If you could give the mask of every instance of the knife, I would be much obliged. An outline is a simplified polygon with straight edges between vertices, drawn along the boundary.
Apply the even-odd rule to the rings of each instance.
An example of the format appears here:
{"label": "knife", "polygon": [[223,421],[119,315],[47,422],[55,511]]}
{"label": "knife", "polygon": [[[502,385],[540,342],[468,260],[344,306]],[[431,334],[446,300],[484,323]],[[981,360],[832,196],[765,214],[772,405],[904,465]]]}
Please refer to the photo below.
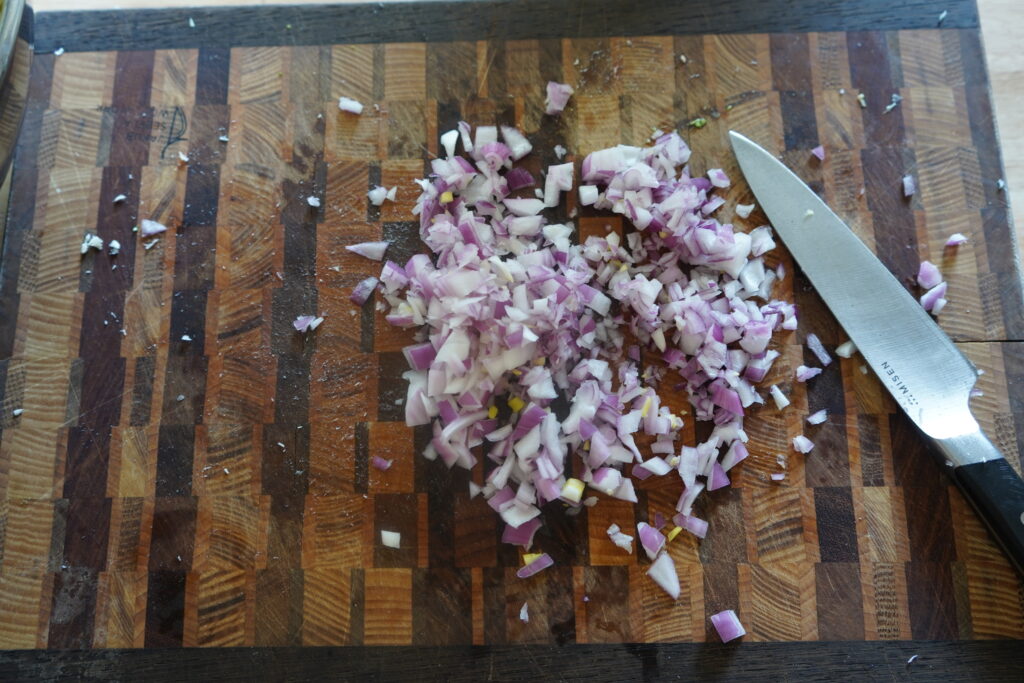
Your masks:
{"label": "knife", "polygon": [[895,400],[922,432],[933,440],[946,468],[1019,572],[1024,574],[1024,483],[992,442],[984,434],[969,409],[969,394],[977,378],[977,371],[916,300],[854,233],[805,183],[769,152],[739,133],[730,131],[732,146],[744,176],[774,228],[854,344]]}

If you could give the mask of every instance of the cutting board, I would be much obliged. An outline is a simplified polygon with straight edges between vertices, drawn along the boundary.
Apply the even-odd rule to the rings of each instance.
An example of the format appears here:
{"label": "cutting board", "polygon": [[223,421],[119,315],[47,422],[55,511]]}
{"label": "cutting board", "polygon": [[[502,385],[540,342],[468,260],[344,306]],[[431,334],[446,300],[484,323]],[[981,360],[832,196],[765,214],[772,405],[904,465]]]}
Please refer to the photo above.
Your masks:
{"label": "cutting board", "polygon": [[[720,219],[752,199],[726,143],[732,128],[770,148],[821,194],[909,288],[922,258],[938,264],[949,283],[950,302],[938,321],[983,373],[973,405],[979,422],[1017,468],[1024,445],[1024,346],[1020,280],[978,31],[969,18],[942,26],[897,12],[883,21],[836,14],[791,31],[767,18],[760,29],[726,17],[716,31],[613,12],[580,18],[579,30],[551,36],[547,25],[517,36],[486,26],[408,29],[400,12],[467,12],[457,5],[396,6],[281,24],[277,9],[225,15],[184,12],[41,16],[30,101],[16,161],[2,272],[0,466],[0,647],[14,649],[422,645],[482,646],[716,642],[708,615],[735,608],[748,631],[747,642],[831,641],[825,652],[873,654],[867,641],[961,641],[1024,637],[1022,584],[917,434],[858,356],[837,360],[807,385],[792,380],[810,332],[834,349],[845,335],[781,245],[772,257],[788,274],[774,292],[800,307],[800,329],[773,342],[782,355],[771,376],[792,397],[790,408],[756,410],[746,421],[752,456],[735,470],[732,486],[702,497],[697,513],[711,524],[704,542],[684,533],[668,545],[684,587],[675,603],[644,576],[649,560],[613,547],[604,530],[670,514],[680,486],[674,477],[640,483],[638,506],[606,499],[574,516],[550,505],[536,543],[556,565],[528,581],[515,578],[521,553],[500,543],[501,523],[482,500],[467,495],[486,470],[451,471],[420,456],[430,430],[404,426],[401,348],[413,337],[389,326],[372,302],[357,308],[348,294],[379,265],[345,251],[345,245],[378,238],[392,241],[389,257],[400,262],[422,248],[410,211],[441,134],[458,122],[515,124],[534,140],[531,171],[554,162],[557,143],[578,163],[586,152],[619,143],[642,144],[654,129],[679,129],[694,151],[694,172],[719,165],[733,178]],[[543,115],[545,81],[573,84],[577,92],[561,118]],[[785,481],[769,481],[792,437],[804,432],[818,445],[805,458],[791,453]],[[118,256],[78,250],[86,231],[122,245]],[[145,217],[170,228],[147,250],[132,229]],[[374,208],[365,193],[374,185],[399,186],[397,201]],[[296,334],[291,320],[314,312],[326,318],[314,334]],[[617,221],[584,209],[577,220],[582,232]],[[368,104],[360,118],[337,111],[341,94]],[[382,547],[381,530],[401,531],[401,549]],[[682,438],[691,445],[708,430],[688,420]],[[810,428],[802,419],[826,407],[828,423]],[[346,40],[345,18],[373,27]],[[368,466],[375,454],[395,461],[386,473]],[[918,194],[902,197],[904,174],[917,178]],[[959,249],[943,248],[954,231],[970,237]],[[746,231],[765,219],[758,212],[735,225]],[[546,10],[579,15],[576,3]],[[820,163],[809,152],[820,143],[827,153]]]}

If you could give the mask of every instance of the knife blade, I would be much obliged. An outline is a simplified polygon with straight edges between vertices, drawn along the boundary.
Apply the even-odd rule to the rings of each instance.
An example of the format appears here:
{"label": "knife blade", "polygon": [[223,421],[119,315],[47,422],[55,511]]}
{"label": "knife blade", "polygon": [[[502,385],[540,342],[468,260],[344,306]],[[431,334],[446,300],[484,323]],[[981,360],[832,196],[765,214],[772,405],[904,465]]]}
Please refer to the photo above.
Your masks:
{"label": "knife blade", "polygon": [[780,238],[884,386],[919,429],[935,442],[937,454],[1020,573],[1024,574],[1024,483],[980,428],[969,408],[970,392],[977,380],[977,371],[917,301],[843,221],[814,192],[777,158],[743,135],[730,130],[732,147],[746,180]]}

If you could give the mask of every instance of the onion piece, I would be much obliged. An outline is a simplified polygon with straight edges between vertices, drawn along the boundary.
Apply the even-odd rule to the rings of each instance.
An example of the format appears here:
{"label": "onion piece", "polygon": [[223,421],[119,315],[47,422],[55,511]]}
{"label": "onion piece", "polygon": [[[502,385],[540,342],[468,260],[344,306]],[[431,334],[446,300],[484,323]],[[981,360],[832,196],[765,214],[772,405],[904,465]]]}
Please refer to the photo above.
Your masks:
{"label": "onion piece", "polygon": [[637,526],[639,541],[650,559],[654,560],[665,545],[666,541],[665,537],[659,530],[645,522],[639,522]]}
{"label": "onion piece", "polygon": [[553,559],[546,553],[542,553],[516,572],[516,576],[521,579],[529,578],[554,564]]}
{"label": "onion piece", "polygon": [[303,315],[297,317],[293,322],[293,327],[299,332],[306,332],[315,330],[324,320],[325,318],[311,315]]}
{"label": "onion piece", "polygon": [[545,114],[550,115],[556,115],[561,113],[567,104],[569,99],[574,92],[574,90],[570,85],[549,81],[546,87]]}
{"label": "onion piece", "polygon": [[350,295],[350,300],[361,306],[370,298],[377,286],[379,280],[375,277],[368,277],[357,284]]}
{"label": "onion piece", "polygon": [[375,468],[381,471],[385,471],[389,469],[393,464],[393,460],[386,459],[376,455],[371,458],[371,465]]}
{"label": "onion piece", "polygon": [[737,204],[735,210],[736,215],[744,219],[748,218],[755,208],[757,206],[754,204]]}
{"label": "onion piece", "polygon": [[825,151],[823,145],[818,145],[811,150],[811,154],[815,157],[820,161],[825,161]]}
{"label": "onion piece", "polygon": [[934,309],[938,301],[943,300],[947,290],[947,283],[943,282],[939,282],[920,297],[920,303],[925,310],[934,312]]}
{"label": "onion piece", "polygon": [[401,536],[400,532],[397,532],[385,530],[381,530],[381,542],[383,546],[395,549],[400,549],[401,541]]}
{"label": "onion piece", "polygon": [[628,553],[632,554],[632,547],[633,537],[622,532],[620,527],[616,524],[613,523],[608,527],[607,532],[608,536],[614,544]]}
{"label": "onion piece", "polygon": [[916,183],[914,177],[908,174],[902,177],[902,186],[904,197],[908,198],[913,196],[916,191]]}
{"label": "onion piece", "polygon": [[929,289],[938,285],[942,280],[942,276],[939,270],[934,264],[926,260],[920,263],[919,269],[916,280],[919,286],[925,289]]}
{"label": "onion piece", "polygon": [[706,537],[709,526],[708,522],[692,516],[684,515],[680,513],[673,516],[673,522],[678,526],[688,531],[695,536],[702,539]]}
{"label": "onion piece", "polygon": [[823,423],[827,420],[827,409],[822,409],[810,415],[806,418],[807,422],[812,425],[817,425]]}
{"label": "onion piece", "polygon": [[777,385],[772,385],[769,390],[772,397],[778,410],[782,410],[790,405],[790,401]]}
{"label": "onion piece", "polygon": [[835,351],[837,356],[844,358],[851,358],[858,349],[852,341],[849,340],[836,347]]}
{"label": "onion piece", "polygon": [[141,237],[145,239],[167,231],[167,227],[159,222],[148,219],[142,219],[139,224]]}
{"label": "onion piece", "polygon": [[680,592],[680,587],[678,575],[675,564],[667,552],[663,552],[652,564],[646,573],[653,580],[675,600],[679,598]]}
{"label": "onion piece", "polygon": [[372,260],[381,261],[390,243],[386,241],[380,241],[376,242],[368,242],[345,246],[347,250],[365,257]]}
{"label": "onion piece", "polygon": [[820,368],[816,368],[800,365],[796,371],[796,378],[798,382],[805,382],[812,378],[821,374],[823,370]]}
{"label": "onion piece", "polygon": [[746,631],[733,610],[725,610],[711,616],[710,619],[716,631],[723,642],[727,642],[746,635]]}
{"label": "onion piece", "polygon": [[824,366],[828,366],[833,360],[818,337],[815,334],[811,333],[806,336],[806,345]]}
{"label": "onion piece", "polygon": [[530,621],[528,609],[528,603],[524,602],[520,610],[519,614],[519,618],[522,622],[527,623]]}
{"label": "onion piece", "polygon": [[364,106],[359,101],[345,96],[341,96],[338,102],[338,106],[341,111],[359,115],[363,112]]}
{"label": "onion piece", "polygon": [[810,441],[807,437],[801,434],[793,438],[792,444],[795,451],[804,454],[810,453],[814,447],[814,443]]}
{"label": "onion piece", "polygon": [[954,233],[949,237],[945,243],[945,247],[955,247],[963,244],[968,241],[967,237],[961,233]]}

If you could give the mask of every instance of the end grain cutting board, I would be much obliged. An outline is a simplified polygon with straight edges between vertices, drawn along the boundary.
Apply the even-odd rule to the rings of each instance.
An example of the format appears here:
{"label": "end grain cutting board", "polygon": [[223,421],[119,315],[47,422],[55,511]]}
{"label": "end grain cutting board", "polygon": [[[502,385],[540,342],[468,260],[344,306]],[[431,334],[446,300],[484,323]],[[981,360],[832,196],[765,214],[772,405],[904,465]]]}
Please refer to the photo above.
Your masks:
{"label": "end grain cutting board", "polygon": [[[684,586],[675,604],[644,576],[648,559],[618,551],[604,533],[611,521],[626,527],[672,509],[677,481],[641,483],[639,506],[608,500],[571,518],[552,508],[537,543],[557,564],[529,581],[514,578],[520,555],[499,543],[500,523],[481,499],[468,500],[467,483],[485,472],[450,471],[419,456],[429,432],[404,426],[401,348],[412,336],[389,327],[371,302],[360,310],[347,299],[353,285],[377,268],[343,247],[379,237],[395,242],[388,256],[400,261],[421,248],[409,212],[440,135],[459,121],[515,124],[534,139],[534,171],[555,161],[553,145],[563,144],[573,159],[607,145],[642,143],[654,128],[680,128],[694,151],[693,167],[722,166],[735,180],[720,218],[751,198],[726,142],[732,127],[779,153],[908,285],[925,257],[941,266],[951,299],[939,322],[984,373],[975,414],[1016,467],[1024,446],[1024,345],[1020,276],[1006,201],[996,186],[1001,168],[973,2],[954,2],[942,28],[931,5],[827,2],[821,11],[782,1],[744,11],[736,1],[660,7],[565,2],[475,7],[467,3],[327,8],[38,15],[30,101],[15,167],[12,206],[3,255],[0,333],[0,648],[27,649],[348,645],[474,645],[515,658],[519,644],[715,642],[707,616],[734,607],[750,633],[734,656],[784,662],[807,652],[788,641],[832,641],[819,651],[870,666],[876,656],[901,665],[907,654],[872,641],[970,640],[1024,637],[1021,583],[911,426],[856,357],[835,362],[808,385],[791,381],[806,333],[817,333],[831,349],[844,334],[781,246],[774,254],[790,274],[775,291],[801,307],[801,329],[777,339],[782,356],[773,374],[793,398],[791,409],[763,409],[747,420],[751,454],[729,487],[702,498],[700,513],[712,527],[702,544],[684,533],[670,545]],[[785,482],[767,481],[809,411],[828,408],[829,422],[808,432],[818,445],[807,458],[792,457]],[[544,82],[573,83],[577,93],[561,119],[543,116]],[[121,254],[77,253],[85,231],[122,242]],[[150,251],[131,232],[142,217],[171,227]],[[951,667],[975,660],[967,645],[925,651]],[[398,202],[370,207],[365,192],[375,184],[399,185]],[[312,311],[327,317],[314,335],[295,335],[290,321]],[[448,650],[400,650],[375,664],[443,656]],[[340,94],[371,104],[358,119],[337,111]],[[581,211],[579,230],[600,229],[613,219]],[[907,172],[918,178],[919,194],[906,202],[898,187]],[[380,546],[381,529],[401,531],[400,551]],[[1010,666],[1010,644],[987,655],[990,666]],[[396,459],[386,474],[368,467],[371,454]],[[635,670],[610,663],[599,672],[625,679]],[[942,248],[954,231],[971,239],[956,251]],[[591,655],[570,649],[564,655],[584,670]],[[696,650],[644,650],[656,658]],[[522,602],[530,602],[530,623],[517,619]],[[828,153],[823,164],[809,154],[820,143]],[[688,422],[687,444],[704,433]],[[292,650],[298,667],[314,655]],[[894,92],[903,102],[883,114]]]}

